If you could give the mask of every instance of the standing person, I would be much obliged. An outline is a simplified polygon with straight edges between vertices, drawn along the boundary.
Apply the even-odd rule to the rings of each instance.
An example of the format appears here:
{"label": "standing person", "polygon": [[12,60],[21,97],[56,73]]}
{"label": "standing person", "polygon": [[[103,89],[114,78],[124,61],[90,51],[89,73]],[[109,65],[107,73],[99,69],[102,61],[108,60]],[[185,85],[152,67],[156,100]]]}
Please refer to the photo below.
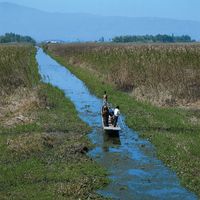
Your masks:
{"label": "standing person", "polygon": [[115,110],[114,108],[114,127],[116,127],[118,120],[118,118],[120,114],[119,106],[116,106]]}
{"label": "standing person", "polygon": [[109,126],[109,110],[107,106],[103,106],[102,113],[103,120],[104,126]]}
{"label": "standing person", "polygon": [[108,98],[107,93],[108,92],[104,91],[103,100],[103,105],[107,105]]}

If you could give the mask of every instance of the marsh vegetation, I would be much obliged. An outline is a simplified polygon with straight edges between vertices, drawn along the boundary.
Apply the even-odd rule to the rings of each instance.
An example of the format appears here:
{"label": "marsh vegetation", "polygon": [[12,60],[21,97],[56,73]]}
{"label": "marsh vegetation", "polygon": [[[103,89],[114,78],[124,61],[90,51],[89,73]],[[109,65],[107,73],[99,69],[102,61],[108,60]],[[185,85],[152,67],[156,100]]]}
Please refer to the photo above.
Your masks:
{"label": "marsh vegetation", "polygon": [[[198,44],[176,45],[142,45],[78,44],[70,44],[66,45],[49,45],[44,47],[49,54],[64,65],[85,82],[92,92],[101,98],[104,90],[108,92],[110,101],[120,106],[121,110],[126,116],[126,121],[128,125],[139,133],[141,137],[144,137],[152,142],[156,147],[158,157],[163,160],[165,164],[175,170],[180,178],[182,184],[200,196],[200,167],[200,151],[199,147],[200,139],[200,116],[198,107],[199,95],[199,58],[200,60],[199,51],[200,46]],[[186,108],[179,108],[180,104],[188,107]]]}
{"label": "marsh vegetation", "polygon": [[69,100],[65,98],[64,93],[50,85],[41,83],[39,77],[37,64],[35,58],[36,49],[32,46],[10,45],[8,46],[0,46],[0,84],[1,88],[0,99],[0,192],[0,199],[99,199],[103,198],[95,194],[95,190],[107,183],[106,175],[106,171],[98,165],[85,154],[92,146],[86,136],[90,129],[87,125],[80,120],[73,105]]}
{"label": "marsh vegetation", "polygon": [[81,66],[102,77],[104,82],[115,85],[119,89],[123,91],[128,91],[130,95],[134,96],[136,99],[153,103],[154,105],[169,106],[185,105],[199,103],[200,97],[200,44],[172,44],[166,45],[160,44],[154,45],[108,44],[69,44],[67,45],[53,45],[48,47],[48,50],[52,52],[55,55],[65,58],[69,65]]}

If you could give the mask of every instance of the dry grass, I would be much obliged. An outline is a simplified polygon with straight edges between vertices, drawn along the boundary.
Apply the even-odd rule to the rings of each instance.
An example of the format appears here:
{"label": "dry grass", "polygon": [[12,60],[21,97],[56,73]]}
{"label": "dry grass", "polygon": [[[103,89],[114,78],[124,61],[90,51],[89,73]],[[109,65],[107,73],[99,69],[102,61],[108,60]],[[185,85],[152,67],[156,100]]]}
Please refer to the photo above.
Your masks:
{"label": "dry grass", "polygon": [[30,89],[26,88],[22,88],[20,87],[16,89],[15,89],[11,95],[6,95],[1,99],[0,108],[0,121],[2,126],[7,127],[12,127],[18,124],[24,124],[31,123],[33,122],[35,118],[33,110],[37,110],[40,105],[40,100],[37,93],[39,88]]}
{"label": "dry grass", "polygon": [[148,101],[154,104],[164,106],[185,105],[197,102],[200,98],[200,44],[175,44],[165,45],[161,44],[155,45],[138,45],[106,44],[69,44],[67,45],[50,45],[46,47],[51,52],[55,55],[63,57],[70,64],[74,66],[80,66],[89,69],[102,77],[105,82],[114,84],[118,88],[129,93],[140,100]]}
{"label": "dry grass", "polygon": [[21,87],[31,87],[36,85],[39,80],[39,76],[37,71],[36,64],[35,60],[33,58],[35,50],[36,49],[32,46],[26,45],[0,45],[0,97],[2,97],[8,94],[12,94],[12,93],[16,88]]}
{"label": "dry grass", "polygon": [[37,94],[38,88],[36,87],[39,81],[39,75],[37,69],[37,65],[34,56],[36,51],[34,47],[30,45],[0,45],[0,126],[10,127],[14,126],[18,124],[32,123],[34,116],[30,116],[30,111],[37,107],[39,103],[39,99]]}
{"label": "dry grass", "polygon": [[41,134],[22,134],[24,135],[19,135],[19,136],[13,139],[8,139],[7,141],[8,149],[13,153],[16,155],[20,155],[21,156],[25,155],[28,156],[33,153],[38,153],[44,151],[43,148],[44,148],[43,143],[43,138]]}

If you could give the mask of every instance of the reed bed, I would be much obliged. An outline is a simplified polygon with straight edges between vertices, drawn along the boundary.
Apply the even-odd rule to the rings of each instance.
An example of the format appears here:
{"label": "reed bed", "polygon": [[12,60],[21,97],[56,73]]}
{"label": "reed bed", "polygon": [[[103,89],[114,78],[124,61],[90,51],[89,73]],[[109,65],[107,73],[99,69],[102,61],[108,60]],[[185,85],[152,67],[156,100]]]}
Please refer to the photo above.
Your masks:
{"label": "reed bed", "polygon": [[200,44],[146,44],[142,45],[124,44],[93,44],[87,43],[85,44],[50,45],[45,47],[55,55],[64,57],[70,65],[79,66],[89,69],[103,77],[105,82],[114,84],[117,88],[128,92],[140,100],[148,101],[154,104],[163,106],[165,105],[170,106],[188,104],[196,102],[200,99]]}
{"label": "reed bed", "polygon": [[14,90],[20,87],[30,87],[34,86],[38,83],[39,79],[39,77],[37,69],[35,60],[32,58],[35,54],[35,49],[33,46],[29,45],[0,45],[0,96],[3,96],[7,94],[11,94]]}

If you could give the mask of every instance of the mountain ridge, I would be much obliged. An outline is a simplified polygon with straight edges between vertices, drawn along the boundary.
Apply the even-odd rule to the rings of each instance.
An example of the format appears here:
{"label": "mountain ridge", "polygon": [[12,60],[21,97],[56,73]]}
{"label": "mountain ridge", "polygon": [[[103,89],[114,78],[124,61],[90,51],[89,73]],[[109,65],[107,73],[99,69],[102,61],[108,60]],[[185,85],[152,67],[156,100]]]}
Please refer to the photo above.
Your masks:
{"label": "mountain ridge", "polygon": [[111,16],[104,16],[85,13],[69,13],[49,12],[12,3],[2,2],[4,3],[0,3],[0,23],[1,24],[0,34],[4,34],[6,32],[14,32],[20,34],[29,35],[39,41],[51,39],[58,39],[66,41],[73,41],[80,40],[84,41],[97,40],[103,36],[107,39],[121,35],[130,35],[161,34],[190,35],[194,39],[200,40],[200,21],[170,19],[166,18],[148,17],[133,17]]}

